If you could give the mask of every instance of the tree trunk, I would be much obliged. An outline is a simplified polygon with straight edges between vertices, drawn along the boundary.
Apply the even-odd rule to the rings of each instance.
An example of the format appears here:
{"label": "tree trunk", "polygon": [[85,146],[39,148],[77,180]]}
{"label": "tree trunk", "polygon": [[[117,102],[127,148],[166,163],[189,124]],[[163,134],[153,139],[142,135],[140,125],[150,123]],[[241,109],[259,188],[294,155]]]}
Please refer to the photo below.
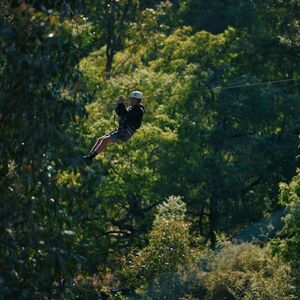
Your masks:
{"label": "tree trunk", "polygon": [[216,232],[218,224],[218,219],[217,221],[218,215],[218,202],[216,198],[212,198],[210,199],[209,210],[210,210],[209,215],[209,237],[211,244],[212,248],[215,248],[216,244]]}
{"label": "tree trunk", "polygon": [[105,76],[106,80],[109,80],[111,76],[112,66],[114,55],[113,49],[109,46],[111,45],[107,45],[106,48],[106,63]]}

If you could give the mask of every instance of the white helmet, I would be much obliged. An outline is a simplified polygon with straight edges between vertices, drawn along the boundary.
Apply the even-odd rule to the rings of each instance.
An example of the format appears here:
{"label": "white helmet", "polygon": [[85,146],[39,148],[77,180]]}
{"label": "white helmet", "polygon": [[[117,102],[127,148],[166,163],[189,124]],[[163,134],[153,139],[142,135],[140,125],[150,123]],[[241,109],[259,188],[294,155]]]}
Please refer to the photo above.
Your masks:
{"label": "white helmet", "polygon": [[130,93],[129,97],[131,98],[135,98],[141,100],[143,97],[142,93],[139,91],[134,91]]}

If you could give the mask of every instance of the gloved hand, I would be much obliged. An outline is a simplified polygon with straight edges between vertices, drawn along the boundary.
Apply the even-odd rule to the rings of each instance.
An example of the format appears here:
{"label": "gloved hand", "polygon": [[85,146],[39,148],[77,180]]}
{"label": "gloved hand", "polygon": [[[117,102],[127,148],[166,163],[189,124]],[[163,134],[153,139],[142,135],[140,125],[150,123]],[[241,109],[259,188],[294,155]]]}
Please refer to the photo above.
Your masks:
{"label": "gloved hand", "polygon": [[119,103],[124,103],[125,98],[122,94],[120,97],[119,95],[118,102]]}

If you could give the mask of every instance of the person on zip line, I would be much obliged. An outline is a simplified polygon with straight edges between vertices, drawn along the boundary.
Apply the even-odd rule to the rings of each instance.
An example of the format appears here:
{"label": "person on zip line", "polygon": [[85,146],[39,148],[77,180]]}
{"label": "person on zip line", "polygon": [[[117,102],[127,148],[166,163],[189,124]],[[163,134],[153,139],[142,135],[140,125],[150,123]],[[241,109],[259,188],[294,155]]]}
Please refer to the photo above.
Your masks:
{"label": "person on zip line", "polygon": [[114,143],[120,141],[124,142],[129,140],[133,135],[138,128],[140,128],[143,116],[145,111],[144,107],[141,103],[143,96],[140,91],[134,91],[129,94],[130,105],[126,108],[124,101],[126,97],[122,96],[119,96],[115,110],[116,113],[119,117],[119,128],[97,139],[95,144],[90,151],[88,155],[82,157],[87,165],[91,164],[93,159],[100,153],[105,150],[108,144]]}

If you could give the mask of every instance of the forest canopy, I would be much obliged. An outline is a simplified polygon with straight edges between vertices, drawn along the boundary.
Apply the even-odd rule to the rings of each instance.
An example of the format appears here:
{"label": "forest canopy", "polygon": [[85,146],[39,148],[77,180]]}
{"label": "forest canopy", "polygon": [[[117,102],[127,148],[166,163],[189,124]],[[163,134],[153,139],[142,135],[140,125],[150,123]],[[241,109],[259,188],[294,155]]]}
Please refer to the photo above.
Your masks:
{"label": "forest canopy", "polygon": [[[300,124],[300,45],[299,0],[271,0],[260,2],[255,0],[209,1],[197,0],[150,1],[128,0],[61,0],[51,1],[3,0],[0,6],[0,299],[166,299],[300,299],[300,214],[299,140]],[[129,94],[135,90],[142,91],[145,113],[141,127],[127,143],[114,143],[96,157],[89,167],[81,159],[99,138],[118,127],[114,108],[119,95],[125,95],[127,106]]]}

